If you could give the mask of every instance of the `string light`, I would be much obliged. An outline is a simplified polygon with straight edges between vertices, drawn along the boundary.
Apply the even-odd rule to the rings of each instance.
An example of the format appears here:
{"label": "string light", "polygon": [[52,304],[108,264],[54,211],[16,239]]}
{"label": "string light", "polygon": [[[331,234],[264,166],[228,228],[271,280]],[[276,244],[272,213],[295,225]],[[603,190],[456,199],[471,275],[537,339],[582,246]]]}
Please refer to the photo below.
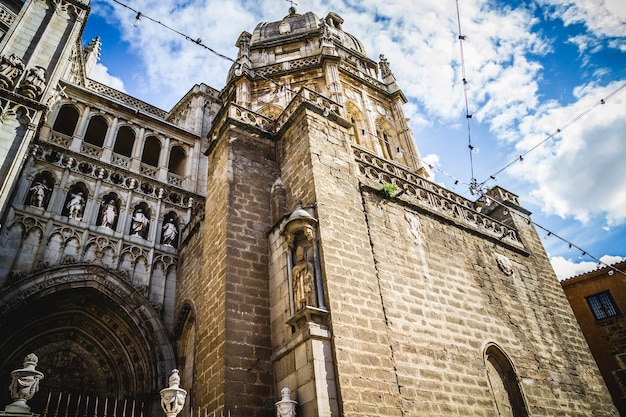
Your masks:
{"label": "string light", "polygon": [[509,168],[517,162],[523,162],[526,156],[560,133],[572,125],[580,120],[597,107],[606,103],[606,101],[622,91],[626,86],[626,82],[605,97],[596,102],[568,121],[535,145],[502,168],[497,171],[488,178],[479,184],[478,187],[481,188],[494,176],[498,175]]}
{"label": "string light", "polygon": [[[478,148],[476,148],[472,145],[470,121],[472,116],[469,111],[469,103],[468,96],[469,84],[467,80],[463,46],[463,42],[467,40],[467,36],[462,33],[459,3],[458,0],[456,0],[456,6],[458,29],[458,36],[460,52],[460,59],[462,75],[463,90],[465,106],[468,141],[470,168],[472,182],[475,182],[474,173],[473,155],[478,153]],[[473,194],[471,186],[469,191]]]}
{"label": "string light", "polygon": [[[598,268],[609,268],[608,274],[611,276],[617,273],[626,276],[626,272],[619,269],[600,260],[599,258],[592,255],[587,251],[583,249],[579,246],[555,233],[547,228],[531,220],[528,216],[517,211],[511,208],[510,212],[515,214],[524,219],[529,227],[533,225],[547,233],[545,237],[554,237],[567,244],[569,252],[573,248],[580,251],[579,259],[582,259],[586,257],[590,258],[598,264]],[[496,199],[491,198],[483,193],[479,199],[482,199],[486,201],[492,202],[505,208],[510,208]]]}
{"label": "string light", "polygon": [[[433,165],[429,165],[430,170],[435,170],[452,179],[455,186],[461,183],[469,186],[470,193],[484,196],[482,189],[488,180],[496,180],[496,176],[507,169],[515,163],[524,161],[524,157],[567,128],[581,119],[590,112],[600,105],[604,105],[608,100],[620,92],[626,87],[626,82],[608,95],[589,107],[524,153],[492,175],[486,180],[480,183],[474,178],[473,155],[479,152],[479,148],[472,146],[471,137],[470,120],[472,116],[469,111],[469,105],[467,93],[469,86],[466,76],[463,49],[463,41],[467,41],[467,36],[461,34],[460,13],[458,1],[456,3],[459,34],[458,38],[460,47],[462,75],[462,80],[464,87],[464,94],[468,135],[468,143],[471,173],[471,179],[469,185]],[[201,38],[193,38],[117,0],[110,0],[115,3],[135,13],[135,19],[134,26],[139,25],[143,17],[165,28],[202,47],[216,56],[235,64],[239,62],[219,52],[203,43]],[[603,265],[610,268],[608,274],[613,275],[615,271],[626,276],[626,273],[601,261],[576,245],[561,237],[523,215],[514,211],[519,215],[525,218],[529,227],[533,225],[548,232],[548,236],[553,236],[568,244],[570,251],[573,247],[581,251],[580,259],[587,256],[598,262],[599,266]],[[258,73],[253,74],[278,86],[281,92],[286,90],[294,94],[299,94],[290,88]],[[240,62],[235,71],[235,76],[240,76],[244,73]],[[326,118],[330,115],[330,109],[324,108],[323,114]],[[396,157],[402,157],[402,149],[397,147]],[[492,201],[502,205],[499,201],[487,198],[487,202]],[[390,143],[383,138],[373,135],[383,142]],[[412,157],[417,158],[415,154],[409,153]],[[362,129],[363,134],[370,133]],[[509,210],[505,209],[505,215]]]}

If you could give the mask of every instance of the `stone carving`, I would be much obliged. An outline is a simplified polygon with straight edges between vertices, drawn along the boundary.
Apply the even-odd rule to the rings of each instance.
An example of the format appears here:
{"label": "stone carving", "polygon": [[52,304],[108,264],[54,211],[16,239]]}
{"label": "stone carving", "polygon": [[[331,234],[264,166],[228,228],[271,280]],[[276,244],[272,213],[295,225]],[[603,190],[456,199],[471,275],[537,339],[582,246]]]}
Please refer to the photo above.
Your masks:
{"label": "stone carving", "polygon": [[292,270],[292,275],[293,283],[294,299],[296,311],[298,311],[307,306],[317,306],[316,300],[314,278],[314,272],[313,265],[307,259],[305,250],[302,246],[298,246],[295,252],[296,263]]}
{"label": "stone carving", "polygon": [[30,200],[30,205],[36,207],[40,208],[44,208],[44,204],[48,197],[51,190],[47,185],[47,182],[44,178],[40,181],[36,181],[30,189],[31,193]]}
{"label": "stone carving", "polygon": [[380,60],[379,65],[381,76],[383,79],[392,74],[388,61],[383,54],[380,54],[379,58]]}
{"label": "stone carving", "polygon": [[20,90],[21,94],[31,99],[35,100],[40,98],[46,86],[46,78],[47,76],[46,71],[42,66],[37,66],[28,70],[24,79],[21,85]]}
{"label": "stone carving", "polygon": [[173,246],[177,236],[178,232],[176,227],[172,220],[170,220],[163,224],[162,231],[162,237],[161,241],[163,245]]}
{"label": "stone carving", "polygon": [[44,378],[43,374],[35,369],[38,359],[34,352],[24,357],[23,368],[12,371],[11,374],[12,380],[9,389],[14,402],[6,407],[4,412],[21,413],[30,413],[30,408],[25,402],[30,400],[39,389],[39,381]]}
{"label": "stone carving", "polygon": [[285,387],[281,391],[281,400],[275,403],[277,417],[296,417],[296,409],[297,401],[291,400],[291,390]]}
{"label": "stone carving", "polygon": [[509,258],[503,255],[497,253],[495,254],[497,263],[499,267],[505,274],[509,276],[513,275],[513,266]]}
{"label": "stone carving", "polygon": [[115,222],[117,218],[117,210],[115,204],[113,200],[109,200],[107,204],[103,208],[100,221],[99,226],[105,227],[113,230]]}
{"label": "stone carving", "polygon": [[19,57],[12,53],[8,58],[4,56],[0,58],[0,87],[7,89],[12,89],[17,81],[24,71],[24,65],[22,61]]}
{"label": "stone carving", "polygon": [[167,417],[174,417],[182,411],[185,401],[187,393],[185,389],[179,388],[180,380],[179,372],[177,369],[173,369],[168,380],[169,387],[165,388],[160,391],[161,399],[161,406]]}
{"label": "stone carving", "polygon": [[138,207],[135,211],[132,218],[131,227],[131,235],[136,236],[145,237],[148,227],[149,223],[149,219],[145,215],[142,208]]}
{"label": "stone carving", "polygon": [[422,245],[422,233],[421,224],[419,218],[416,214],[409,212],[405,212],[405,218],[409,224],[408,232],[413,236],[414,240],[417,245]]}
{"label": "stone carving", "polygon": [[66,207],[69,211],[68,217],[74,219],[78,220],[82,220],[82,215],[83,215],[85,199],[83,197],[83,191],[78,191],[77,193],[73,193],[69,202]]}

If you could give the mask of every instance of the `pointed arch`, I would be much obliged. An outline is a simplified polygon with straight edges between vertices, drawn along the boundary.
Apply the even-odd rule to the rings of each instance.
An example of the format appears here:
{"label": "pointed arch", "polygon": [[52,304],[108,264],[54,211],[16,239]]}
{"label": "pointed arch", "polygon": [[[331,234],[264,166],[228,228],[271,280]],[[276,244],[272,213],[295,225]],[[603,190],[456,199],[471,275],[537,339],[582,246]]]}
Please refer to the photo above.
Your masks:
{"label": "pointed arch", "polygon": [[135,133],[133,129],[127,126],[122,126],[118,129],[114,145],[113,152],[130,158],[132,156],[132,152],[135,140]]}
{"label": "pointed arch", "polygon": [[519,384],[517,375],[510,359],[498,345],[491,343],[487,345],[484,354],[484,358],[489,384],[499,415],[505,417],[525,417],[529,416],[524,397]]}
{"label": "pointed arch", "polygon": [[157,137],[153,136],[149,136],[145,141],[141,161],[144,163],[150,165],[154,167],[158,167],[159,163],[159,158],[161,150],[161,143]]}
{"label": "pointed arch", "polygon": [[400,153],[400,148],[398,147],[396,133],[395,135],[395,130],[389,121],[381,117],[377,119],[375,123],[376,129],[376,150],[378,154],[384,158],[393,160],[396,155]]}

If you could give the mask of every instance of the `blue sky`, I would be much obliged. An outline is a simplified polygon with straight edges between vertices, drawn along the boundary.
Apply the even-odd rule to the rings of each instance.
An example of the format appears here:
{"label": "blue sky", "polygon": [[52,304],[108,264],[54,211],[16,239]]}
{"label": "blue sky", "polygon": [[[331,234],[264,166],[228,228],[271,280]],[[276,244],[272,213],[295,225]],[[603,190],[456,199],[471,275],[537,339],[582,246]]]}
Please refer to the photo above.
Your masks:
{"label": "blue sky", "polygon": [[[561,131],[486,184],[498,185],[519,195],[524,207],[533,212],[534,221],[607,263],[614,263],[626,256],[626,72],[626,3],[622,0],[537,0],[531,1],[459,0],[461,31],[467,38],[463,44],[472,144],[480,150],[472,156],[474,177],[480,183],[554,133]],[[433,0],[381,2],[377,0],[312,0],[298,4],[298,12],[312,11],[321,17],[334,10],[344,19],[343,29],[361,39],[372,60],[384,53],[409,103],[405,107],[421,157],[433,167],[432,180],[470,198],[467,185],[472,177],[458,35],[457,4],[454,0]],[[98,35],[103,42],[101,60],[92,77],[168,111],[198,81],[222,89],[230,63],[144,17],[136,26],[134,13],[108,0],[95,0],[83,37],[85,42]],[[281,0],[127,0],[123,3],[192,37],[233,59],[237,54],[234,43],[242,31],[252,32],[258,22],[282,20],[290,4]],[[543,241],[557,274],[562,278],[595,268],[595,262],[551,235]],[[581,119],[570,122],[590,109]]]}

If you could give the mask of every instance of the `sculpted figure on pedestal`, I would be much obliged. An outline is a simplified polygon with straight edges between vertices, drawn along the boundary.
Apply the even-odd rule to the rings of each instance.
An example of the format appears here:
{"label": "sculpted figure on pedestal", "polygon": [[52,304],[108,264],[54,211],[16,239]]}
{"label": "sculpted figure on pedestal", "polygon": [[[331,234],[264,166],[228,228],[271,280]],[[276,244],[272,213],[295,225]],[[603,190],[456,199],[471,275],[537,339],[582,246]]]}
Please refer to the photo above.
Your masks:
{"label": "sculpted figure on pedestal", "polygon": [[305,252],[302,246],[298,246],[295,253],[296,263],[292,270],[293,283],[294,299],[296,311],[300,310],[306,306],[316,306],[316,302],[313,265],[306,260]]}

